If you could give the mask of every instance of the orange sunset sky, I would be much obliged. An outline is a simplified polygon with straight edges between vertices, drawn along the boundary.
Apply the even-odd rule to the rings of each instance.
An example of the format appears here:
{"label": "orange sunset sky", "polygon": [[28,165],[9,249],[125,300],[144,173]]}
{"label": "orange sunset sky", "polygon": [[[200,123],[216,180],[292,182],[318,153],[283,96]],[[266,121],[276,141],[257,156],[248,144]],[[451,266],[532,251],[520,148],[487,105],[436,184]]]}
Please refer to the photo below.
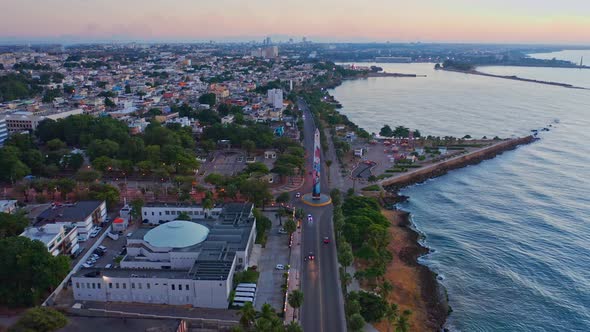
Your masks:
{"label": "orange sunset sky", "polygon": [[89,39],[194,40],[224,39],[243,40],[257,39],[269,35],[296,37],[306,36],[309,40],[328,41],[398,41],[453,42],[532,43],[590,44],[590,0],[426,0],[410,1],[388,0],[252,0],[246,1],[230,0],[17,0],[3,0],[0,15],[0,38],[26,39],[61,38],[69,36]]}

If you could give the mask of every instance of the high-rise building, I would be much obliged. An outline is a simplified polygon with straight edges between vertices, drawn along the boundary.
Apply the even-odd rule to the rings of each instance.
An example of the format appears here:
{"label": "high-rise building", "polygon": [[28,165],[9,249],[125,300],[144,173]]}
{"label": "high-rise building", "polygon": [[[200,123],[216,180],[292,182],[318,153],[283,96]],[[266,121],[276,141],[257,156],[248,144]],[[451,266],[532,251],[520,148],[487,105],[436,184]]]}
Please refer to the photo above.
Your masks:
{"label": "high-rise building", "polygon": [[268,98],[267,99],[269,104],[271,104],[274,108],[279,109],[283,108],[283,93],[282,89],[269,89],[267,93]]}

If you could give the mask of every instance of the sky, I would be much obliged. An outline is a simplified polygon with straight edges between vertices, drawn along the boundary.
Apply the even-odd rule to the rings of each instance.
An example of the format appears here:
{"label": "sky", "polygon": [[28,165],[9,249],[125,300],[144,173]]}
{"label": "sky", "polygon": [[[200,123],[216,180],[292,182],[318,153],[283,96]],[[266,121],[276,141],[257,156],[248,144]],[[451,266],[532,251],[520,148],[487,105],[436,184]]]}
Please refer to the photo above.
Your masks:
{"label": "sky", "polygon": [[590,0],[348,0],[1,0],[0,23],[0,40],[26,41],[31,40],[132,40],[153,41],[258,40],[266,36],[306,37],[313,41],[356,42],[379,41],[404,42],[449,42],[590,44]]}

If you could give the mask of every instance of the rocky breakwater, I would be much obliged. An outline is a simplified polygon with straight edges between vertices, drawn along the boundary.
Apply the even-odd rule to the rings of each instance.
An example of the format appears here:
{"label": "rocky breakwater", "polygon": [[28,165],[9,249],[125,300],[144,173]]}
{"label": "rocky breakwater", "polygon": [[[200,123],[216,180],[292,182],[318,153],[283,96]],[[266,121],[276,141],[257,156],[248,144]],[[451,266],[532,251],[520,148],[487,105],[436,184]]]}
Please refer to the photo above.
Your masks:
{"label": "rocky breakwater", "polygon": [[[412,325],[424,331],[448,331],[444,327],[447,317],[452,310],[448,304],[446,289],[437,281],[437,275],[427,267],[418,263],[418,258],[429,253],[429,249],[421,245],[422,234],[415,231],[411,225],[411,217],[409,212],[398,210],[382,212],[392,222],[391,235],[393,239],[391,251],[394,255],[393,264],[387,268],[387,276],[397,288],[399,292],[394,292],[394,300],[410,308],[415,312],[416,320]],[[532,136],[505,140],[465,155],[459,156],[424,167],[410,173],[383,180],[380,184],[389,192],[381,198],[387,207],[410,198],[398,194],[399,190],[407,186],[425,181],[429,179],[443,175],[452,170],[478,163],[524,144],[531,143],[537,139]],[[378,326],[384,330],[385,326]]]}
{"label": "rocky breakwater", "polygon": [[520,137],[522,138],[507,139],[473,152],[429,165],[408,173],[384,179],[379,183],[388,191],[394,193],[407,186],[423,182],[429,179],[441,176],[452,170],[479,163],[484,160],[490,159],[506,151],[514,149],[520,145],[531,143],[537,139],[533,136]]}

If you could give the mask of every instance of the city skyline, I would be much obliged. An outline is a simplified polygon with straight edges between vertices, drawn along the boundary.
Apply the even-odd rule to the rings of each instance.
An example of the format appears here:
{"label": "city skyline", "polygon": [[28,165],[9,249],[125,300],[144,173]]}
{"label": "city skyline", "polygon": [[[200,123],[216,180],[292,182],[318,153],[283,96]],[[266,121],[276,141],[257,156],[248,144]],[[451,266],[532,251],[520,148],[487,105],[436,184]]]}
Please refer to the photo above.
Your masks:
{"label": "city skyline", "polygon": [[154,0],[117,2],[113,0],[56,0],[49,3],[32,0],[7,0],[0,18],[0,41],[188,41],[218,40],[223,41],[241,41],[258,40],[267,35],[298,38],[305,36],[312,41],[327,42],[433,42],[563,44],[590,44],[590,17],[581,13],[590,12],[590,3],[579,0],[568,0],[559,4],[525,0],[512,1],[458,0],[444,3],[428,0],[416,4],[397,1],[372,0],[362,3],[350,1],[322,0],[313,2],[309,0],[273,2],[261,1],[245,3],[235,0],[221,0],[214,3],[200,3],[174,0],[163,3]]}

